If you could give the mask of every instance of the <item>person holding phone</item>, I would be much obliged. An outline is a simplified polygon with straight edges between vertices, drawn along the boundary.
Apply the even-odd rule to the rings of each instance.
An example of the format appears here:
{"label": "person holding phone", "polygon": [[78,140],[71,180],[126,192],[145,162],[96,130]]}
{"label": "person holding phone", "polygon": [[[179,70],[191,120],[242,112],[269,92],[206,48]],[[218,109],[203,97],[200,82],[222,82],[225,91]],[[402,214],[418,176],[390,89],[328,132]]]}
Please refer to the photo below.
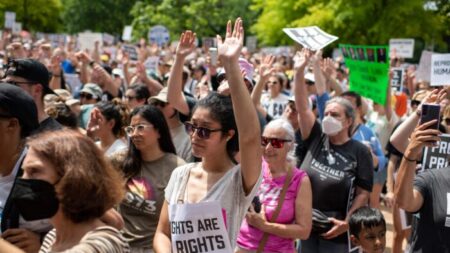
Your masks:
{"label": "person holding phone", "polygon": [[418,125],[411,135],[409,143],[404,153],[399,170],[395,190],[396,202],[399,206],[407,211],[419,214],[417,221],[413,226],[413,231],[411,247],[411,252],[419,252],[423,253],[434,252],[450,252],[450,226],[449,221],[450,203],[450,167],[444,168],[437,170],[426,170],[416,176],[416,162],[421,158],[422,149],[426,146],[434,146],[436,142],[440,140],[439,136],[441,132],[432,126],[439,121],[435,119]]}
{"label": "person holding phone", "polygon": [[[312,193],[309,178],[303,170],[295,168],[295,157],[289,157],[290,150],[294,147],[295,135],[294,130],[288,121],[281,119],[276,119],[267,124],[264,130],[261,143],[261,147],[263,150],[263,160],[262,164],[263,172],[263,180],[256,195],[262,204],[259,213],[255,205],[251,206],[241,227],[237,241],[239,253],[250,252],[254,252],[260,247],[266,252],[295,252],[294,243],[294,239],[308,239],[311,230],[312,220]],[[284,199],[280,196],[286,180],[290,180]],[[278,205],[282,205],[281,210],[275,221],[271,220]],[[270,234],[266,242],[261,244],[262,238],[265,233]],[[292,173],[291,179],[287,174]]]}

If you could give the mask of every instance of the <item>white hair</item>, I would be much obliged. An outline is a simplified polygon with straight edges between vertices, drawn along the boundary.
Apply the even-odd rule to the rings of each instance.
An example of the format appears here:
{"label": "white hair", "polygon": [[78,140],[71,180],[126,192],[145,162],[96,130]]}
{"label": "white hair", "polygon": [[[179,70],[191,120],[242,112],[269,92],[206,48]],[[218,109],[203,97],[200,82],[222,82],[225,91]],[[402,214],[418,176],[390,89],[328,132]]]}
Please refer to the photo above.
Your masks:
{"label": "white hair", "polygon": [[286,136],[283,138],[288,139],[294,141],[295,141],[295,133],[294,129],[290,123],[290,122],[283,118],[279,118],[271,121],[265,126],[265,128],[269,128],[282,129],[286,132]]}

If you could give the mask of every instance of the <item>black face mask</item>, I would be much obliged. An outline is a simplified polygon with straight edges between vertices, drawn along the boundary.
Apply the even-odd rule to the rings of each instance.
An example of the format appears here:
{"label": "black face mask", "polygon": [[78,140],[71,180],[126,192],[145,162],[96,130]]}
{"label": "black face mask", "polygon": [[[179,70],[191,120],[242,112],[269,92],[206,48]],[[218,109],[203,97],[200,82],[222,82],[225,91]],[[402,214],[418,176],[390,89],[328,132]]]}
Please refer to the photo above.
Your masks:
{"label": "black face mask", "polygon": [[51,218],[55,215],[58,210],[59,205],[59,201],[56,196],[54,186],[46,181],[33,179],[23,179],[19,178],[16,182],[12,193],[11,194],[11,199],[24,219],[28,221]]}

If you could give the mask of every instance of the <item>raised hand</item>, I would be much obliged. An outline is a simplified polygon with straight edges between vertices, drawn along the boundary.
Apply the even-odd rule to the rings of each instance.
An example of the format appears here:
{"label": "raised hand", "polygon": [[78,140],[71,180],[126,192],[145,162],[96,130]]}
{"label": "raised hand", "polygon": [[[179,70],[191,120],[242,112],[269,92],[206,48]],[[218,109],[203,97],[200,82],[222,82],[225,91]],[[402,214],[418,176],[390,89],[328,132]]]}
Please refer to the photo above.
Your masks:
{"label": "raised hand", "polygon": [[272,55],[269,55],[265,56],[259,68],[259,75],[261,79],[266,79],[273,73],[275,69],[272,66],[275,60],[275,57]]}
{"label": "raised hand", "polygon": [[295,70],[304,69],[308,64],[311,58],[312,52],[308,49],[307,48],[303,48],[301,51],[297,52],[293,60],[294,60],[294,68]]}
{"label": "raised hand", "polygon": [[226,35],[224,42],[219,34],[217,36],[218,50],[218,56],[222,63],[224,63],[228,61],[233,60],[237,61],[240,55],[241,50],[243,45],[244,35],[244,30],[242,20],[241,18],[237,18],[234,25],[234,29],[232,31],[232,24],[229,20],[227,24]]}
{"label": "raised hand", "polygon": [[335,63],[334,63],[333,59],[329,58],[324,58],[326,59],[323,59],[321,67],[324,74],[328,77],[335,77],[336,75]]}
{"label": "raised hand", "polygon": [[187,31],[181,34],[180,40],[177,46],[176,51],[176,55],[179,56],[185,57],[191,53],[194,50],[195,46],[195,42],[196,34],[189,30],[187,30]]}
{"label": "raised hand", "polygon": [[310,59],[312,63],[320,63],[320,62],[322,59],[322,52],[321,50],[317,50],[314,54],[313,53]]}

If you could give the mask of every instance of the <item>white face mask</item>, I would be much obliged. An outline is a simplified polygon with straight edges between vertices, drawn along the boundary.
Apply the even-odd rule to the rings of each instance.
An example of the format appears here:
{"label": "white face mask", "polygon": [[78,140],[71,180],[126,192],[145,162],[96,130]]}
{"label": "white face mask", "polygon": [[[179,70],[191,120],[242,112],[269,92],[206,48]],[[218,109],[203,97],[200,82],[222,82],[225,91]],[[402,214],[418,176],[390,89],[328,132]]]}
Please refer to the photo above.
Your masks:
{"label": "white face mask", "polygon": [[340,132],[343,129],[342,122],[331,116],[325,116],[322,121],[322,132],[329,136],[333,136]]}

